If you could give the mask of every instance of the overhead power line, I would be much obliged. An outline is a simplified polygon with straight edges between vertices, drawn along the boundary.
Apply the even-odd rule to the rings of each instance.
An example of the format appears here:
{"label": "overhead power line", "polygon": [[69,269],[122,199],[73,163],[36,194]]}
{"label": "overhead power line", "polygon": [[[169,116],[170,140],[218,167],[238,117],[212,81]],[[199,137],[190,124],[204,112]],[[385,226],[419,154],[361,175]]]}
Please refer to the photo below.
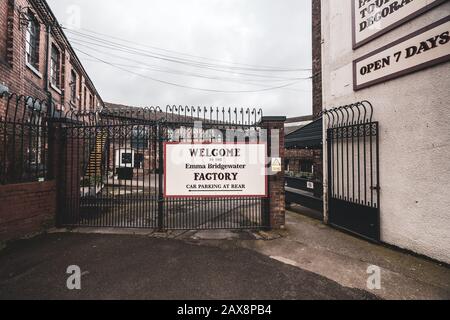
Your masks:
{"label": "overhead power line", "polygon": [[[255,80],[241,79],[243,80],[233,78],[219,77],[192,73],[167,69],[160,68],[156,67],[152,67],[144,65],[134,65],[119,63],[114,62],[114,65],[122,67],[135,69],[148,70],[165,73],[183,76],[191,77],[195,77],[205,79],[223,81],[237,83],[252,84],[261,86],[261,83],[254,83],[257,82],[264,82],[268,81],[277,82],[283,81],[286,82],[286,80]],[[86,58],[85,61],[97,63],[102,63],[95,59],[90,59]],[[307,80],[311,79],[310,77],[302,79],[290,79],[289,81],[303,80]]]}
{"label": "overhead power line", "polygon": [[[181,70],[177,70],[168,68],[164,68],[158,65],[153,65],[145,63],[141,61],[131,59],[105,52],[89,46],[81,45],[85,48],[89,48],[96,53],[100,53],[105,55],[110,63],[112,63],[117,66],[129,68],[133,68],[144,69],[183,76],[194,77],[198,78],[229,82],[236,83],[246,84],[259,87],[269,88],[281,85],[266,86],[260,83],[254,83],[263,81],[265,82],[269,81],[273,82],[288,81],[290,82],[298,80],[308,80],[312,79],[311,77],[301,78],[282,79],[278,80],[260,79],[251,79],[231,78],[212,76],[207,75],[188,72]],[[114,63],[109,59],[112,57],[116,57],[120,59],[137,63],[139,65],[130,65],[118,63]],[[287,87],[281,89],[286,90],[298,92],[305,92],[302,90]],[[91,53],[96,59],[91,59],[92,62],[101,63],[97,58],[99,57]]]}
{"label": "overhead power line", "polygon": [[[83,47],[91,50],[97,53],[101,53],[109,56],[118,58],[122,60],[131,61],[140,64],[152,67],[159,67],[161,66],[151,65],[147,64],[140,60],[135,60],[130,58],[99,50],[98,47],[103,48],[109,49],[120,52],[125,53],[130,53],[126,50],[120,49],[116,49],[112,47],[99,44],[87,41],[79,40],[71,40],[72,43]],[[288,81],[303,80],[311,78],[309,77],[297,78],[293,78],[281,77],[273,75],[264,75],[252,73],[248,73],[233,71],[222,70],[213,68],[205,68],[209,71],[217,71],[222,73],[226,73],[236,75],[242,75],[267,80],[271,79],[275,81]],[[173,69],[166,69],[173,71],[180,71]],[[142,56],[139,54],[133,53],[135,55]]]}
{"label": "overhead power line", "polygon": [[[123,68],[141,69],[172,74],[191,77],[196,77],[206,79],[221,81],[233,83],[245,84],[253,86],[267,88],[271,88],[271,86],[267,86],[263,84],[253,82],[250,80],[245,81],[243,80],[228,78],[212,77],[192,74],[180,72],[181,73],[173,72],[156,68],[142,66],[123,64],[119,63],[115,63],[109,62],[116,66],[125,67]],[[85,58],[82,60],[86,61],[103,64],[103,62],[93,58]],[[287,88],[280,88],[280,89],[298,92],[305,92],[305,90],[301,90],[293,88],[285,87]],[[310,79],[312,78],[307,78]]]}
{"label": "overhead power line", "polygon": [[160,51],[167,52],[178,55],[191,57],[194,58],[211,61],[221,62],[221,64],[216,64],[206,63],[201,61],[176,57],[172,55],[165,55],[151,51],[146,51],[149,53],[161,56],[163,58],[178,60],[191,63],[213,66],[221,68],[226,68],[240,70],[267,72],[286,72],[307,71],[311,71],[311,69],[303,68],[285,68],[265,66],[259,66],[255,65],[232,62],[188,54],[147,45],[132,41],[100,33],[86,29],[81,29],[92,34],[85,33],[71,29],[63,28],[67,31],[72,34],[98,41],[107,42],[111,44],[117,45],[131,49],[140,50],[139,48],[127,46],[121,43],[113,42],[97,36],[91,35],[94,34],[124,42]]}
{"label": "overhead power line", "polygon": [[[257,69],[243,68],[225,67],[223,66],[196,62],[192,62],[185,60],[180,60],[175,58],[160,56],[142,50],[126,47],[112,43],[102,40],[93,40],[89,41],[84,39],[75,38],[71,38],[71,42],[79,42],[121,52],[134,55],[160,60],[167,62],[174,63],[186,66],[199,68],[217,71],[221,72],[236,73],[242,73],[242,71],[247,71],[260,72],[262,71]],[[251,75],[257,75],[252,73]],[[268,76],[263,74],[262,74],[264,76]],[[275,71],[271,71],[272,73]]]}
{"label": "overhead power line", "polygon": [[105,64],[113,67],[128,73],[147,79],[157,82],[178,87],[196,90],[209,92],[224,93],[255,93],[259,92],[270,91],[285,88],[294,85],[300,81],[297,81],[287,84],[279,86],[254,90],[221,90],[201,88],[184,85],[162,80],[144,75],[140,73],[134,72],[121,67],[112,63],[96,57],[95,56],[77,48],[74,48],[78,51],[88,56]]}

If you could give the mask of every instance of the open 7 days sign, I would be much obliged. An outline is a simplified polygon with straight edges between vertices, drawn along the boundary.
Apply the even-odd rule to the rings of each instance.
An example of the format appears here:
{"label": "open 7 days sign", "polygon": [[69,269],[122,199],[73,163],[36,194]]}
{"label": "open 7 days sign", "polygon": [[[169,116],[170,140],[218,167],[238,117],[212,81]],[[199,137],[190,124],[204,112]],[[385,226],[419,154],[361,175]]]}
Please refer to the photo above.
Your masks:
{"label": "open 7 days sign", "polygon": [[354,61],[353,65],[354,79],[354,89],[357,90],[404,75],[444,62],[450,61],[450,16],[445,18],[381,48]]}
{"label": "open 7 days sign", "polygon": [[267,197],[266,150],[266,144],[194,144],[166,143],[164,147],[165,159],[165,171],[164,195],[168,198],[205,197]]}

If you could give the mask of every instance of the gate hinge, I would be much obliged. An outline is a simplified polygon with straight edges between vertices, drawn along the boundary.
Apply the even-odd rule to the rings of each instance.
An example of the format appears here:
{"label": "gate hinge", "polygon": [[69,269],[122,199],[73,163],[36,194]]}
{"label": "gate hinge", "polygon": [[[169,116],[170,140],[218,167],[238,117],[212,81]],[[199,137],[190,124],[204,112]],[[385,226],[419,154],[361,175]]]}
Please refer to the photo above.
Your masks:
{"label": "gate hinge", "polygon": [[373,186],[369,189],[373,190],[380,191],[381,187],[380,189],[380,186],[374,186],[376,187]]}

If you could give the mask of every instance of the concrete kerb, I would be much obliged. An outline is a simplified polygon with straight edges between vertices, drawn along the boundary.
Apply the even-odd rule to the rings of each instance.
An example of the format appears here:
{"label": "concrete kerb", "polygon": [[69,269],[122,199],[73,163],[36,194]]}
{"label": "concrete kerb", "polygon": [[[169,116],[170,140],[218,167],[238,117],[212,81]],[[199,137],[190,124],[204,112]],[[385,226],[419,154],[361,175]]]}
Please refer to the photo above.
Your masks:
{"label": "concrete kerb", "polygon": [[103,228],[80,227],[76,228],[53,228],[47,231],[49,234],[62,233],[95,234],[100,234],[131,235],[154,238],[167,239],[210,241],[262,240],[267,241],[271,241],[279,239],[286,235],[286,231],[284,230],[263,231],[249,230],[171,230],[163,232],[152,229],[141,229],[119,228]]}

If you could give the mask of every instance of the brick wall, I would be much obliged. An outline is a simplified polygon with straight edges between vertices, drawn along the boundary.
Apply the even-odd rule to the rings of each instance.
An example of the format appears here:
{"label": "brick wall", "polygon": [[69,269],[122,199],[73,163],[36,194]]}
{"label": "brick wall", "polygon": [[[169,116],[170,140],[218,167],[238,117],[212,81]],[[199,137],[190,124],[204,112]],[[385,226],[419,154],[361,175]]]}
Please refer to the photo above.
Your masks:
{"label": "brick wall", "polygon": [[55,169],[56,163],[59,159],[60,145],[55,143],[54,136],[62,137],[60,131],[51,130],[52,137],[49,137],[49,143],[47,168],[52,170],[46,176],[47,181],[43,182],[34,182],[15,184],[0,185],[0,241],[7,240],[11,240],[42,231],[47,227],[54,226],[54,220],[57,210],[57,182],[55,179],[58,175]]}
{"label": "brick wall", "polygon": [[[46,41],[45,34],[45,26],[41,24],[41,30],[39,40],[39,57],[38,68],[41,75],[39,76],[25,66],[25,35],[26,26],[20,25],[20,15],[18,9],[20,6],[24,8],[30,6],[27,0],[3,0],[2,7],[0,12],[1,20],[7,20],[7,34],[0,38],[2,42],[0,46],[5,48],[7,53],[3,63],[0,62],[0,82],[6,84],[9,88],[11,92],[32,96],[38,99],[46,99],[44,76],[43,70],[44,70],[46,63],[45,45]],[[39,22],[43,21],[38,18]]]}
{"label": "brick wall", "polygon": [[[0,14],[0,63],[6,63],[6,58],[7,50],[6,52],[7,34],[7,15],[4,14]],[[2,0],[1,2],[0,0],[0,12],[7,12],[8,10],[8,5],[7,1]]]}
{"label": "brick wall", "polygon": [[[36,182],[17,184],[0,185],[0,240],[11,240],[41,231],[46,227],[54,226],[56,222],[61,222],[57,214],[61,209],[66,211],[66,217],[76,219],[79,215],[80,180],[83,151],[83,143],[74,138],[66,139],[60,123],[51,122],[48,135],[49,142],[48,155],[48,173],[45,182]],[[70,224],[70,221],[63,221]]]}
{"label": "brick wall", "polygon": [[322,111],[322,60],[321,56],[322,52],[321,47],[322,43],[321,26],[321,0],[312,0],[312,54],[313,60],[312,64],[313,74],[313,113],[315,116]]}
{"label": "brick wall", "polygon": [[[41,1],[21,0],[1,0],[0,5],[0,84],[4,83],[9,88],[11,93],[21,94],[39,99],[47,99],[50,92],[58,109],[70,110],[71,106],[84,110],[83,102],[84,87],[88,96],[92,94],[96,102],[101,100],[92,84],[83,70],[79,61],[69,48],[65,41],[56,35],[54,27],[51,31],[48,43],[48,27],[51,23],[45,19],[41,12],[34,7],[33,3]],[[28,8],[38,20],[40,28],[39,39],[39,58],[36,72],[26,65],[26,25],[21,25],[21,16],[18,9],[23,7],[22,11],[27,12]],[[60,88],[47,87],[47,77],[50,73],[45,67],[50,68],[50,63],[47,59],[47,51],[53,44],[59,48],[61,64]],[[77,101],[73,106],[70,102],[70,74],[73,69],[77,75]],[[0,114],[4,113],[4,106],[0,106]],[[94,107],[92,104],[86,107]]]}
{"label": "brick wall", "polygon": [[286,149],[285,159],[290,161],[290,168],[292,172],[296,173],[300,173],[297,162],[300,162],[305,160],[313,162],[314,170],[314,179],[322,182],[323,176],[323,153],[322,149]]}
{"label": "brick wall", "polygon": [[[60,124],[56,123],[53,127],[49,134],[52,146],[49,157],[51,170],[50,175],[55,179],[55,183],[57,187],[56,192],[57,206],[56,213],[56,225],[60,226],[63,224],[70,224],[79,218],[80,200],[80,189],[82,166],[86,162],[84,159],[85,147],[82,139],[76,139],[76,129],[70,128],[64,129]],[[64,211],[64,217],[60,214]]]}
{"label": "brick wall", "polygon": [[60,194],[59,196],[64,202],[64,206],[60,206],[60,210],[64,211],[64,217],[70,219],[63,222],[72,224],[79,219],[80,213],[80,188],[82,172],[82,165],[87,162],[84,159],[84,152],[86,148],[83,143],[83,141],[79,141],[79,139],[72,139],[68,138],[65,142],[65,150],[60,150],[66,154],[63,155],[65,160],[63,162],[64,166],[58,181],[60,181],[59,185],[63,187],[59,190]]}
{"label": "brick wall", "polygon": [[262,121],[262,127],[268,130],[269,138],[272,142],[275,133],[278,132],[279,138],[279,143],[277,151],[278,155],[273,155],[271,149],[269,157],[281,157],[282,170],[278,173],[271,172],[268,178],[269,184],[269,200],[270,222],[271,228],[276,229],[283,228],[285,225],[285,179],[284,165],[285,149],[285,142],[284,123],[286,119],[285,117],[264,117]]}
{"label": "brick wall", "polygon": [[56,211],[56,186],[54,181],[50,181],[39,183],[39,182],[23,184],[0,186],[0,241],[13,239],[28,235],[43,230],[47,225],[52,224]]}
{"label": "brick wall", "polygon": [[[42,100],[48,99],[50,93],[57,109],[68,111],[72,106],[70,102],[70,73],[74,69],[77,75],[77,99],[74,107],[80,109],[85,109],[83,102],[84,87],[87,96],[92,95],[95,101],[102,103],[92,83],[83,69],[78,59],[64,37],[58,34],[61,30],[58,23],[54,21],[45,1],[41,0],[0,0],[0,84],[4,84],[9,88],[9,92]],[[58,207],[57,198],[57,193],[70,191],[72,195],[79,197],[79,178],[64,181],[60,179],[62,172],[68,176],[79,177],[79,168],[75,165],[71,168],[60,169],[63,158],[71,156],[67,154],[59,154],[61,143],[55,139],[48,147],[53,150],[48,154],[50,165],[46,167],[52,172],[48,182],[40,183],[36,182],[21,184],[0,186],[0,240],[11,239],[39,231],[46,222],[54,218]],[[40,25],[38,42],[39,46],[38,63],[34,69],[26,64],[26,34],[27,26],[21,23],[23,17],[20,12],[27,13],[29,9]],[[53,43],[60,49],[60,87],[56,89],[49,85],[48,81],[50,74],[50,62],[46,59],[50,57],[48,50]],[[0,103],[0,122],[5,118],[13,118],[16,113],[15,105],[11,104],[8,109],[8,98],[1,98]],[[0,157],[10,150],[5,147],[4,141],[0,137]],[[74,146],[68,145],[65,152],[77,154],[81,152]],[[71,164],[80,162],[79,156],[73,156],[74,161],[64,163]],[[16,150],[22,150],[19,144]],[[78,202],[76,198],[72,198],[73,202]],[[92,104],[87,107],[96,107]]]}

